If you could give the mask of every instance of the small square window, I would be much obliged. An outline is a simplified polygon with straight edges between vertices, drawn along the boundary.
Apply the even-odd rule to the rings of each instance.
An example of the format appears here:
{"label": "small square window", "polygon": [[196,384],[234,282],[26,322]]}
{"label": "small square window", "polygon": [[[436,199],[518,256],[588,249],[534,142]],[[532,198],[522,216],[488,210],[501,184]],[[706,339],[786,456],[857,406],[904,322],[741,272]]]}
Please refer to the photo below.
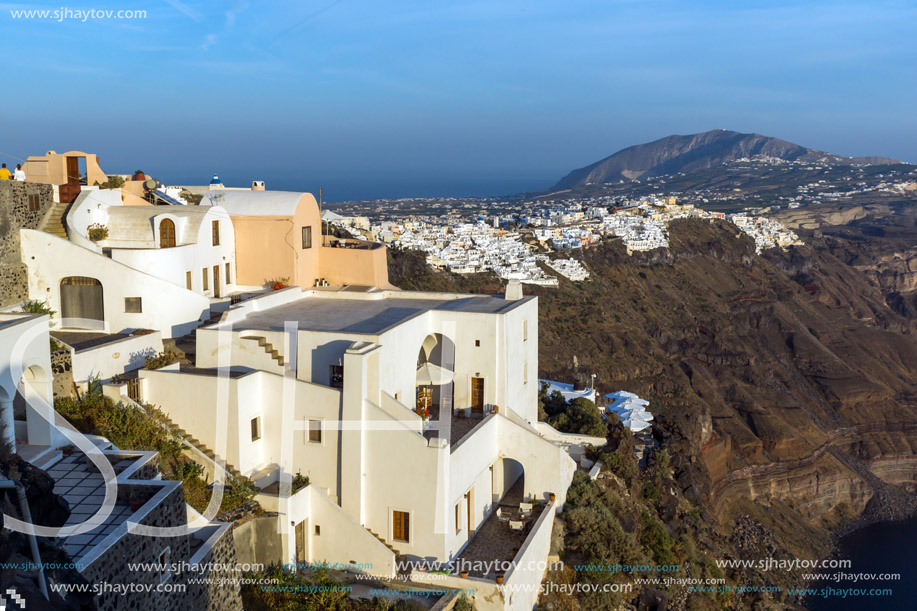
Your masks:
{"label": "small square window", "polygon": [[225,265],[225,283],[227,284],[231,284],[231,264],[227,262]]}
{"label": "small square window", "polygon": [[312,247],[312,229],[310,226],[302,227],[302,249],[308,249]]}
{"label": "small square window", "polygon": [[260,416],[255,418],[251,419],[250,423],[251,427],[251,439],[253,442],[259,440],[261,437],[261,429]]}
{"label": "small square window", "polygon": [[125,313],[142,313],[142,298],[138,297],[129,297],[124,299],[124,309]]}
{"label": "small square window", "polygon": [[480,341],[481,340],[477,339],[475,341],[475,347],[480,347]]}
{"label": "small square window", "polygon": [[190,291],[191,290],[193,290],[192,281],[192,272],[187,270],[186,275],[186,289]]}
{"label": "small square window", "polygon": [[28,194],[28,210],[31,212],[35,212],[40,210],[40,198],[39,194],[33,194]]}
{"label": "small square window", "polygon": [[320,536],[321,534],[320,529],[320,525],[317,525],[317,523],[314,527],[314,533],[316,536]]}
{"label": "small square window", "polygon": [[209,276],[208,271],[205,267],[202,271],[202,291],[209,291]]}
{"label": "small square window", "polygon": [[309,420],[309,441],[315,443],[322,443],[322,422],[319,420]]}

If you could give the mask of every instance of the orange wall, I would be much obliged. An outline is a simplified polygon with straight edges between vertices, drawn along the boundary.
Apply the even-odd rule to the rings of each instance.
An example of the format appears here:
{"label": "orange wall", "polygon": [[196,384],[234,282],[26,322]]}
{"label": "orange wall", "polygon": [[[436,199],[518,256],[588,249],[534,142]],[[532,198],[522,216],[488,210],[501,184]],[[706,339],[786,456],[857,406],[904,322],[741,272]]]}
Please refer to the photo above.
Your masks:
{"label": "orange wall", "polygon": [[387,268],[387,249],[383,246],[372,250],[325,247],[321,247],[319,277],[323,277],[330,285],[367,285],[382,288],[389,288]]}
{"label": "orange wall", "polygon": [[236,280],[238,284],[261,286],[268,280],[286,278],[290,284],[297,284],[292,248],[293,221],[285,217],[269,217],[235,216],[232,219],[236,238]]}

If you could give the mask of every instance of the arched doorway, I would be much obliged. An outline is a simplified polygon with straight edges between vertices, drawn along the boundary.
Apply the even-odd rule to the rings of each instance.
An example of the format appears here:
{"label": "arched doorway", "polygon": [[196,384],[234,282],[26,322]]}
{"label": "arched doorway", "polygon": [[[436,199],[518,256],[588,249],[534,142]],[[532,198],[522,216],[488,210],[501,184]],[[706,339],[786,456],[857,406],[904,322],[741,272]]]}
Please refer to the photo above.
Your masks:
{"label": "arched doorway", "polygon": [[93,329],[104,329],[104,313],[102,284],[95,278],[74,276],[63,278],[60,285],[62,326],[67,327]]}
{"label": "arched doorway", "polygon": [[419,414],[423,409],[431,420],[438,421],[441,413],[444,419],[450,419],[452,410],[453,380],[455,365],[455,344],[447,336],[437,333],[426,336],[418,353],[415,381],[415,409]]}

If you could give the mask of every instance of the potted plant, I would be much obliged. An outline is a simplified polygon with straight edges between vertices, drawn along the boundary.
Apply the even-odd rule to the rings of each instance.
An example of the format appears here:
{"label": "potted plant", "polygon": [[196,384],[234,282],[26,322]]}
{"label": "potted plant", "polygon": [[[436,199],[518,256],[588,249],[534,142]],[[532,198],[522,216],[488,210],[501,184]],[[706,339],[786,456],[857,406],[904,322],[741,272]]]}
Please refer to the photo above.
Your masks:
{"label": "potted plant", "polygon": [[425,421],[429,419],[430,415],[428,408],[424,407],[418,407],[413,411]]}
{"label": "potted plant", "polygon": [[141,170],[137,170],[134,172],[133,179],[135,181],[142,181],[146,180],[146,176],[144,172]]}
{"label": "potted plant", "polygon": [[505,580],[504,574],[501,573],[496,575],[496,583],[501,586],[504,582],[504,578]]}
{"label": "potted plant", "polygon": [[556,495],[553,492],[549,494],[549,501],[553,503],[556,499]]}
{"label": "potted plant", "polygon": [[91,241],[96,242],[107,239],[109,235],[109,231],[106,225],[95,223],[87,227],[88,236]]}
{"label": "potted plant", "polygon": [[466,570],[462,570],[460,573],[460,577],[464,579],[467,579],[469,576],[469,572]]}

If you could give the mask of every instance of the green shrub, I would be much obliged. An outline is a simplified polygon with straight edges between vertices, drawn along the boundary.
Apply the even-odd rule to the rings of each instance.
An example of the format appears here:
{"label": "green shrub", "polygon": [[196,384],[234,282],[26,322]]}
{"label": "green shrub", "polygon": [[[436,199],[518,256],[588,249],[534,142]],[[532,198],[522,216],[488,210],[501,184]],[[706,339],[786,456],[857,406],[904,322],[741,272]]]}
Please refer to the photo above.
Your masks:
{"label": "green shrub", "polygon": [[673,549],[674,541],[661,524],[649,514],[644,512],[641,517],[641,526],[640,537],[641,543],[657,564],[670,564],[674,563],[675,557]]}
{"label": "green shrub", "polygon": [[20,310],[22,313],[35,314],[40,314],[49,315],[52,319],[56,312],[50,308],[49,304],[45,301],[30,300],[23,303]]}
{"label": "green shrub", "polygon": [[171,352],[165,351],[146,358],[144,368],[154,370],[159,369],[178,361],[179,357],[177,354]]}
{"label": "green shrub", "polygon": [[310,480],[308,476],[303,476],[299,470],[292,479],[291,493],[294,494],[301,489],[306,487],[310,484]]}

